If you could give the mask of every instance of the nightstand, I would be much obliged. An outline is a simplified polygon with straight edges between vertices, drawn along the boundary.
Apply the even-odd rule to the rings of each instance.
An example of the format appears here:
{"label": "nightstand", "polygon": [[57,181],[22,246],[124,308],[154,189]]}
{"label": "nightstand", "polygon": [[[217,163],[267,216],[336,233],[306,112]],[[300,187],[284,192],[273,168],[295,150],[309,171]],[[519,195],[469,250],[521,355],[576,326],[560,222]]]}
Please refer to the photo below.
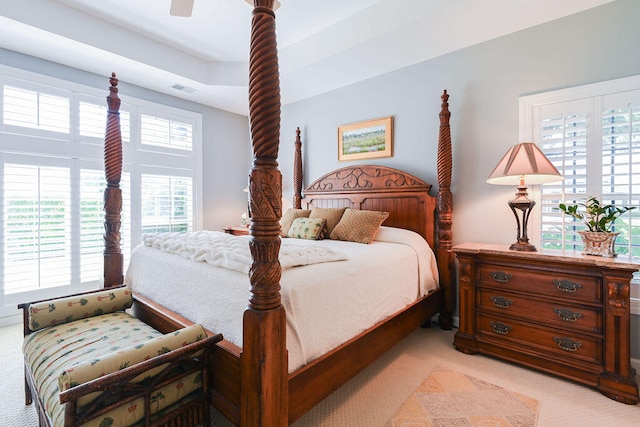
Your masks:
{"label": "nightstand", "polygon": [[458,350],[468,354],[482,353],[550,373],[594,387],[610,398],[628,404],[639,403],[638,388],[630,362],[630,279],[640,266],[627,257],[606,258],[559,251],[520,252],[509,250],[507,246],[467,243],[453,248],[458,260],[459,271],[460,327],[454,338],[454,345]]}
{"label": "nightstand", "polygon": [[226,233],[238,236],[244,235],[248,235],[249,233],[249,228],[247,227],[227,227],[222,230]]}

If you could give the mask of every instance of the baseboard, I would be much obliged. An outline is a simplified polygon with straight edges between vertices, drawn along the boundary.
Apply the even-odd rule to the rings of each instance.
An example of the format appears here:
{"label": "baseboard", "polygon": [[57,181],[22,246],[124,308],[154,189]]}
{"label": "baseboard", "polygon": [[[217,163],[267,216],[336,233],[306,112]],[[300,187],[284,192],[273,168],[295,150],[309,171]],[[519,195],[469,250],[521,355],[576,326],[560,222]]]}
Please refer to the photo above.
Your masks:
{"label": "baseboard", "polygon": [[14,315],[0,317],[0,327],[12,326],[13,325],[22,323],[22,313]]}
{"label": "baseboard", "polygon": [[637,377],[640,372],[640,359],[631,358],[631,365],[634,370],[635,370],[636,374]]}

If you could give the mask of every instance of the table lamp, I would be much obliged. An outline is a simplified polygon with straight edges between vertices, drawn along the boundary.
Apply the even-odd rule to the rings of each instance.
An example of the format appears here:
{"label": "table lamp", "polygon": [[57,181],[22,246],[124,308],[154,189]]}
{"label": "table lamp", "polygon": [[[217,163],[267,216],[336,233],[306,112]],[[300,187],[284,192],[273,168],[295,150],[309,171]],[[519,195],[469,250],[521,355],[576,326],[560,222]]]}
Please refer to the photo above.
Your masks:
{"label": "table lamp", "polygon": [[536,250],[535,246],[529,242],[527,232],[527,225],[530,213],[536,202],[529,199],[526,185],[548,183],[564,179],[555,167],[538,147],[534,143],[524,142],[512,146],[501,160],[488,178],[486,183],[502,185],[517,185],[518,191],[515,198],[507,203],[516,217],[517,227],[517,241],[510,246],[511,250],[532,252]]}

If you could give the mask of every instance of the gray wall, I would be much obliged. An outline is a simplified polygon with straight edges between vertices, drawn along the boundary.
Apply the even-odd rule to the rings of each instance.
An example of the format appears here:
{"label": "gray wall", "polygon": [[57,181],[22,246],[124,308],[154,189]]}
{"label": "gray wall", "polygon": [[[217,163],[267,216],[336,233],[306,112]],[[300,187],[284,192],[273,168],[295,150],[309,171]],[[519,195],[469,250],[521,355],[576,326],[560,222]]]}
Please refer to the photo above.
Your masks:
{"label": "gray wall", "polygon": [[[242,212],[246,210],[247,195],[242,190],[246,187],[251,158],[247,117],[162,94],[126,83],[126,75],[117,75],[120,80],[118,85],[120,97],[129,96],[200,113],[203,117],[203,180],[201,184],[203,191],[203,227],[214,230],[229,225],[237,225]],[[0,63],[16,68],[47,75],[103,90],[106,98],[108,94],[110,72],[104,76],[90,73],[8,50],[0,49]]]}
{"label": "gray wall", "polygon": [[[307,100],[283,107],[280,164],[283,175],[285,193],[291,197],[291,186],[294,131],[298,125],[302,131],[305,180],[306,186],[327,171],[347,164],[337,162],[337,127],[343,124],[390,115],[394,115],[394,154],[392,158],[374,160],[367,162],[404,169],[437,186],[435,162],[439,120],[440,94],[444,88],[450,93],[451,127],[453,145],[454,243],[469,241],[509,244],[516,239],[515,220],[506,202],[514,196],[515,188],[485,184],[486,178],[509,147],[519,141],[518,96],[640,74],[639,46],[640,30],[636,17],[640,16],[640,3],[636,0],[618,0],[603,6],[474,46]],[[634,335],[631,354],[640,359],[640,341]],[[633,331],[640,329],[640,316],[633,316]]]}

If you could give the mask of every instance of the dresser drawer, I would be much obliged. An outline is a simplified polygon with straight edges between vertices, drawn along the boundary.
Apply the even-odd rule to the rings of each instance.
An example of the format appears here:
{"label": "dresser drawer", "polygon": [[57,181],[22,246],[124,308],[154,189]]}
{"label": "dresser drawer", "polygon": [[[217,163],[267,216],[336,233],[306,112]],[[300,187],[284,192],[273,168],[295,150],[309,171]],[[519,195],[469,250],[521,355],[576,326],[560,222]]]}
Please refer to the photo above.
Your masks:
{"label": "dresser drawer", "polygon": [[531,269],[487,263],[479,265],[479,281],[478,286],[484,285],[488,286],[499,287],[505,290],[516,290],[550,297],[565,298],[570,298],[575,301],[599,303],[602,297],[600,279],[596,277],[581,276],[554,272],[541,272]]}
{"label": "dresser drawer", "polygon": [[552,302],[534,299],[518,295],[486,288],[477,288],[478,310],[489,311],[512,318],[526,318],[550,325],[556,325],[563,328],[578,329],[587,332],[602,333],[602,317],[601,310],[567,304],[560,302]]}
{"label": "dresser drawer", "polygon": [[476,322],[476,327],[478,334],[505,341],[510,341],[510,345],[522,350],[527,346],[534,347],[543,352],[549,352],[572,359],[579,359],[589,363],[602,364],[601,339],[578,333],[562,331],[530,324],[513,319],[485,313],[477,313]]}

